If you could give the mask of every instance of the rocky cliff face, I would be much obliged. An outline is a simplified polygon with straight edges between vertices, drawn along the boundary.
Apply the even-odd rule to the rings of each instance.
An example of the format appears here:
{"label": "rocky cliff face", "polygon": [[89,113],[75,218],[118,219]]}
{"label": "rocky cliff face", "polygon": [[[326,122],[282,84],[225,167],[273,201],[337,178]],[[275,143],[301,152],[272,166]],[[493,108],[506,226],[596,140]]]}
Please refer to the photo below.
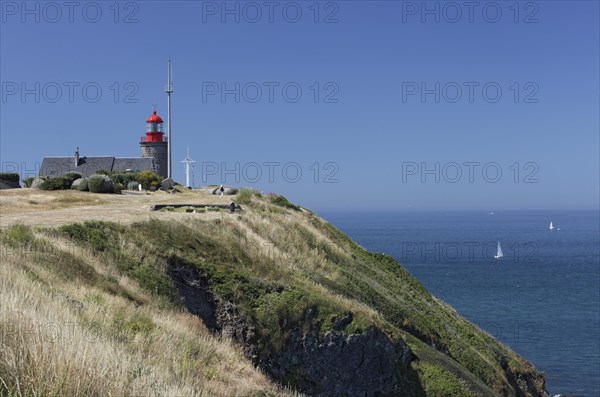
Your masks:
{"label": "rocky cliff face", "polygon": [[[244,317],[233,303],[225,301],[215,296],[211,291],[207,276],[190,267],[170,266],[168,272],[182,298],[187,310],[201,317],[207,326],[214,331],[231,338],[240,344],[246,356],[273,378],[285,385],[292,385],[300,391],[310,395],[321,396],[351,396],[402,395],[401,379],[398,369],[408,370],[412,356],[410,349],[402,341],[394,343],[380,330],[373,328],[361,333],[348,334],[334,329],[326,332],[321,339],[315,330],[292,329],[282,351],[258,356],[255,346],[257,342],[255,330]],[[302,315],[305,324],[311,324],[314,314],[314,308],[309,308]],[[352,321],[351,314],[334,323],[334,328],[342,328]]]}
{"label": "rocky cliff face", "polygon": [[397,368],[402,367],[407,368],[412,356],[409,348],[404,343],[394,343],[378,329],[372,329],[359,334],[349,334],[338,331],[328,331],[320,341],[314,332],[293,331],[283,353],[269,361],[269,366],[263,366],[274,378],[285,384],[291,378],[291,382],[300,390],[310,395],[329,396],[361,396],[384,395],[402,395],[403,389],[398,374]]}

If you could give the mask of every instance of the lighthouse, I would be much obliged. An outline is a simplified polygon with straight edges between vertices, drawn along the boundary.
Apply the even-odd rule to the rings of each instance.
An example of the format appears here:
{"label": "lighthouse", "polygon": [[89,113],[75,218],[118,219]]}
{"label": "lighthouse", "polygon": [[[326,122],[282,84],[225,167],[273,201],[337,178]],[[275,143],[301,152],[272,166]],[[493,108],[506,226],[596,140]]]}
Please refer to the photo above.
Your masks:
{"label": "lighthouse", "polygon": [[141,137],[140,141],[141,157],[148,157],[152,158],[153,164],[153,171],[164,178],[168,178],[168,144],[167,140],[164,136],[163,129],[163,119],[160,117],[155,110],[152,115],[146,120],[146,135]]}

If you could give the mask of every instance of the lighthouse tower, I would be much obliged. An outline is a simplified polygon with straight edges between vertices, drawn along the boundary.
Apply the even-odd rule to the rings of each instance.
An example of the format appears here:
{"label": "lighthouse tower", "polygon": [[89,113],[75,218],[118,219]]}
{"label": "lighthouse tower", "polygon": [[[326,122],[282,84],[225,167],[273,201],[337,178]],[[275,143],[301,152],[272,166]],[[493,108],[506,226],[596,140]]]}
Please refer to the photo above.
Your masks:
{"label": "lighthouse tower", "polygon": [[153,113],[146,121],[147,126],[145,136],[142,136],[140,141],[141,157],[149,157],[153,159],[153,167],[155,172],[165,178],[168,176],[168,144],[167,140],[164,136],[162,127],[163,121],[155,110]]}

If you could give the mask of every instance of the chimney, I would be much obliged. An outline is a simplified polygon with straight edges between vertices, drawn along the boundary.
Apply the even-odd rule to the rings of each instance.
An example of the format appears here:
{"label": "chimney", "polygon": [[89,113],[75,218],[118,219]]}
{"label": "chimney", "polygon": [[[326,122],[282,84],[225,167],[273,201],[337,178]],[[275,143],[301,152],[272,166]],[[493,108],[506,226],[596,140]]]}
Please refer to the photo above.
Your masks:
{"label": "chimney", "polygon": [[75,154],[75,169],[79,164],[79,147],[76,147]]}

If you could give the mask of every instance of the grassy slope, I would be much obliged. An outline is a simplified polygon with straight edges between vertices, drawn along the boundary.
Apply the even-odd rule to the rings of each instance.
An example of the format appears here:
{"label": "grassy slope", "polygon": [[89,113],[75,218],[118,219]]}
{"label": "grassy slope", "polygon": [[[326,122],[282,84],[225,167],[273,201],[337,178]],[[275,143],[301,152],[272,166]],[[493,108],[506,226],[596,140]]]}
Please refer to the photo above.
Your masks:
{"label": "grassy slope", "polygon": [[[35,251],[42,245],[54,250],[61,246],[85,253],[66,264],[46,260],[38,264],[21,265],[23,274],[32,274],[40,288],[55,284],[39,274],[49,270],[56,279],[75,277],[77,293],[70,290],[62,293],[84,302],[83,309],[71,315],[92,330],[96,327],[108,333],[107,343],[118,346],[119,338],[145,338],[145,334],[158,336],[169,330],[157,326],[155,316],[184,316],[188,322],[193,320],[178,312],[180,300],[165,271],[169,263],[196,267],[209,277],[211,289],[222,298],[234,302],[257,328],[259,353],[264,357],[282,349],[291,330],[295,328],[316,329],[323,333],[332,328],[335,321],[351,312],[353,320],[346,328],[346,332],[359,332],[373,326],[383,329],[392,339],[402,338],[409,345],[417,358],[411,365],[419,378],[407,380],[415,395],[424,394],[433,396],[518,395],[514,380],[520,373],[529,374],[541,391],[543,379],[530,364],[455,313],[453,309],[432,297],[419,282],[389,257],[367,252],[323,220],[305,211],[299,211],[279,198],[275,206],[266,198],[245,196],[245,210],[241,215],[224,214],[219,221],[195,221],[183,215],[181,222],[150,221],[126,226],[97,222],[82,227],[75,225],[39,232],[39,237],[27,237],[28,228],[16,227],[2,234],[3,246],[16,247],[24,244]],[[213,387],[223,395],[222,383],[232,383],[226,357],[236,355],[228,344],[211,362],[209,374],[199,374],[213,382]],[[154,373],[165,375],[167,384],[177,379],[178,366],[177,347],[173,347],[173,362],[156,364]],[[243,367],[249,383],[235,390],[251,390],[253,384],[266,391],[277,390],[249,367]],[[0,375],[14,389],[15,380],[6,369],[12,367],[0,359]],[[102,263],[114,276],[90,274],[91,262]],[[113,300],[132,306],[129,316],[116,313]],[[309,307],[317,314],[307,323],[303,315]],[[205,359],[197,347],[193,356],[197,365]],[[133,357],[141,357],[136,345],[133,350],[123,351]],[[88,294],[103,296],[104,301],[98,305]],[[194,389],[200,386],[191,381],[184,386]],[[103,312],[101,320],[92,320],[99,310]],[[141,288],[129,282],[118,281],[135,279]],[[210,343],[221,344],[207,337]]]}
{"label": "grassy slope", "polygon": [[[242,356],[238,347],[228,340],[222,340],[212,335],[198,318],[179,309],[169,294],[151,292],[119,270],[120,265],[101,254],[80,248],[58,237],[56,233],[33,233],[32,228],[18,225],[0,233],[0,396],[162,395],[235,396],[295,395],[275,385]],[[141,270],[132,277],[141,280],[154,280]]]}

